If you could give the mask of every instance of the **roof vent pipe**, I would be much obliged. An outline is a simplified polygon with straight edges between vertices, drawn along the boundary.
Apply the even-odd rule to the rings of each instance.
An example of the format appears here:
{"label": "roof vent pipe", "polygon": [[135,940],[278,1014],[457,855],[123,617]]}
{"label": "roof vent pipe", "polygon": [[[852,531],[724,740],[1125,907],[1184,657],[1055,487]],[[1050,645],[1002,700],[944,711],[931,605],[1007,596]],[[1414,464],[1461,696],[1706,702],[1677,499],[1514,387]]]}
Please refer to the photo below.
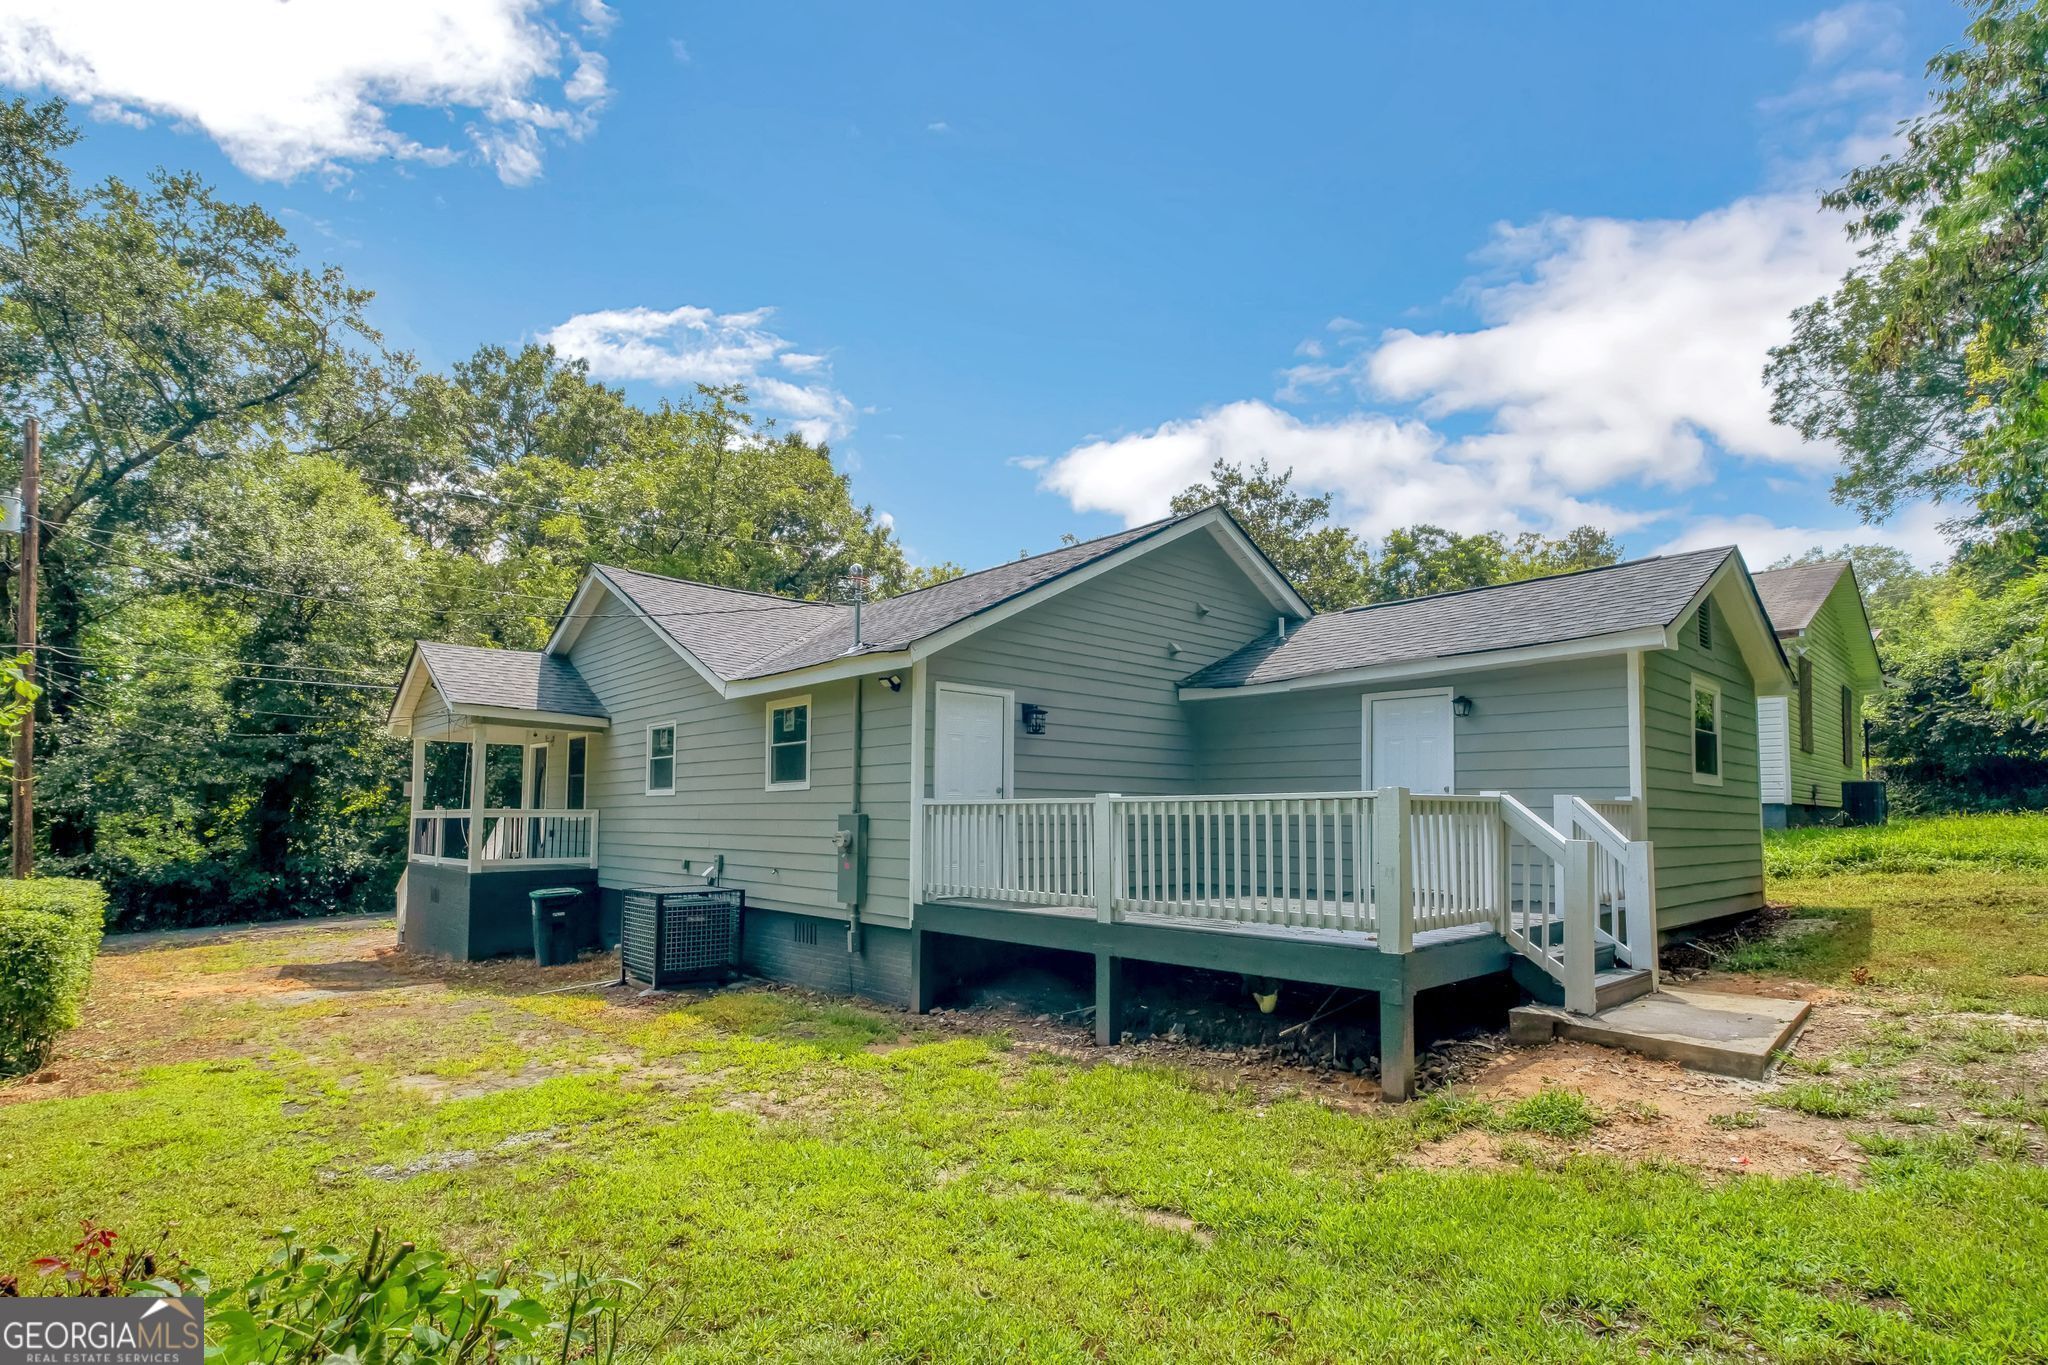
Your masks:
{"label": "roof vent pipe", "polygon": [[1276,631],[1277,639],[1284,642],[1287,634],[1287,619],[1285,615],[1276,616]]}
{"label": "roof vent pipe", "polygon": [[866,574],[863,566],[856,562],[849,567],[848,583],[853,599],[853,650],[858,651],[863,647],[862,630],[862,605],[865,594]]}

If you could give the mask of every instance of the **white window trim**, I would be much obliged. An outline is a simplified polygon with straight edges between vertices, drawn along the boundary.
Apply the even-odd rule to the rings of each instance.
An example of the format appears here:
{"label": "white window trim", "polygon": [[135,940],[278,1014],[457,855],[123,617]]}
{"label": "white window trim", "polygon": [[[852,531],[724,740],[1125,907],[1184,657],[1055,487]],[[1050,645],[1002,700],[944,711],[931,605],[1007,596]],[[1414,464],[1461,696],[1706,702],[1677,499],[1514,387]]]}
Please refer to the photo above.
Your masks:
{"label": "white window trim", "polygon": [[[764,710],[764,789],[770,791],[801,791],[810,789],[813,769],[813,741],[815,737],[815,717],[810,693],[769,699]],[[773,777],[773,761],[776,744],[774,733],[774,717],[777,711],[791,709],[800,706],[806,709],[806,734],[803,743],[805,755],[805,778],[799,782],[776,782]]]}
{"label": "white window trim", "polygon": [[[1447,712],[1456,693],[1454,685],[1396,690],[1363,692],[1360,697],[1361,711],[1361,772],[1363,789],[1372,791],[1376,787],[1372,761],[1373,747],[1372,711],[1374,702],[1431,697],[1443,698]],[[1456,715],[1452,713],[1449,728],[1451,765],[1455,790],[1457,733]],[[1431,796],[1440,793],[1420,793]]]}
{"label": "white window trim", "polygon": [[[1723,688],[1721,682],[1699,674],[1692,674],[1689,685],[1687,712],[1687,740],[1688,760],[1693,782],[1703,786],[1720,786],[1724,784],[1727,752],[1723,705]],[[1697,768],[1697,728],[1694,722],[1696,700],[1698,691],[1706,691],[1713,697],[1714,731],[1716,738],[1717,770],[1714,774],[1702,774]]]}
{"label": "white window trim", "polygon": [[[1005,799],[1016,797],[1015,764],[1016,717],[1018,705],[1015,690],[956,682],[937,682],[933,686],[932,723],[936,730],[939,710],[947,693],[996,697],[1003,701],[1006,721],[1002,733],[1002,765],[1001,788]],[[938,790],[936,753],[930,760],[929,787],[932,792]]]}
{"label": "white window trim", "polygon": [[[679,765],[679,728],[674,721],[650,723],[646,728],[646,739],[643,754],[643,776],[645,784],[645,796],[670,796],[675,794],[677,772]],[[666,788],[657,788],[652,783],[651,767],[654,758],[652,740],[653,732],[664,728],[671,732],[670,783]]]}

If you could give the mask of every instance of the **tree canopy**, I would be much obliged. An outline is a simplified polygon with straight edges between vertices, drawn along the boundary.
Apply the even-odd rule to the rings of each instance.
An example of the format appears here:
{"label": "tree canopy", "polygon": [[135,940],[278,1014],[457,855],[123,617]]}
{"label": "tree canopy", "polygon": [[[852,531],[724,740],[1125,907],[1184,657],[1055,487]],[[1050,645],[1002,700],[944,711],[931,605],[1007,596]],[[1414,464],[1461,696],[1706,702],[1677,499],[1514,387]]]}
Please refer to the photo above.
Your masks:
{"label": "tree canopy", "polygon": [[[181,922],[317,912],[382,901],[403,855],[403,751],[381,729],[393,682],[416,637],[526,648],[540,643],[587,565],[603,562],[814,599],[835,594],[855,561],[885,593],[946,573],[909,567],[886,521],[856,502],[829,449],[760,417],[743,388],[701,388],[681,400],[644,408],[546,347],[485,347],[441,373],[387,348],[366,319],[372,296],[331,267],[305,265],[280,224],[258,206],[230,203],[192,175],[158,171],[145,185],[76,183],[66,162],[80,135],[61,102],[0,104],[0,481],[16,474],[21,420],[34,415],[43,429],[43,614],[38,643],[40,795],[47,866],[103,880],[127,921]],[[0,564],[0,609],[10,610],[15,561]]]}
{"label": "tree canopy", "polygon": [[1263,459],[1246,468],[1218,458],[1207,481],[1190,486],[1171,499],[1171,511],[1180,516],[1219,503],[1228,508],[1258,546],[1319,612],[1372,602],[1470,588],[1612,564],[1621,550],[1609,533],[1584,525],[1556,538],[1527,531],[1511,538],[1499,532],[1462,534],[1424,523],[1389,531],[1375,553],[1366,538],[1331,520],[1332,497],[1295,492],[1292,469],[1275,472]]}

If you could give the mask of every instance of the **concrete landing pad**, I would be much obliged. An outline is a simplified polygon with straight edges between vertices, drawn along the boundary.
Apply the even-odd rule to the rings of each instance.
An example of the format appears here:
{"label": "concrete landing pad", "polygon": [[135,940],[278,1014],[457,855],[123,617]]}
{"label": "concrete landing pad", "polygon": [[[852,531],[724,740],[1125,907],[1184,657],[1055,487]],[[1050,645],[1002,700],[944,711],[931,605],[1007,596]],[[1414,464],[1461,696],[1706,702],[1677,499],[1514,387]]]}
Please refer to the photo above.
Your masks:
{"label": "concrete landing pad", "polygon": [[1589,1016],[1574,1015],[1556,1006],[1535,1003],[1510,1011],[1510,1032],[1517,1041],[1532,1042],[1558,1036],[1617,1047],[1717,1074],[1760,1080],[1806,1020],[1812,1006],[1803,1001],[1666,988]]}

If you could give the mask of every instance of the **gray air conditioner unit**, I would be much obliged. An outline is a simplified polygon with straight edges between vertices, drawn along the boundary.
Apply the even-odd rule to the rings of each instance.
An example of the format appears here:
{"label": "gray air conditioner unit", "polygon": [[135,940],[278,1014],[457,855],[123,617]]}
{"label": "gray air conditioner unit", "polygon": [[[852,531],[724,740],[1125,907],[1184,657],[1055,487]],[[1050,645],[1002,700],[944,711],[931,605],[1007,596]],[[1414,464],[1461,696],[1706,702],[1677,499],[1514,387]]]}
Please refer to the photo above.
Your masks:
{"label": "gray air conditioner unit", "polygon": [[620,931],[621,963],[624,977],[655,989],[667,989],[676,984],[719,977],[738,967],[745,893],[736,888],[699,888],[683,889],[635,889],[624,892]]}

